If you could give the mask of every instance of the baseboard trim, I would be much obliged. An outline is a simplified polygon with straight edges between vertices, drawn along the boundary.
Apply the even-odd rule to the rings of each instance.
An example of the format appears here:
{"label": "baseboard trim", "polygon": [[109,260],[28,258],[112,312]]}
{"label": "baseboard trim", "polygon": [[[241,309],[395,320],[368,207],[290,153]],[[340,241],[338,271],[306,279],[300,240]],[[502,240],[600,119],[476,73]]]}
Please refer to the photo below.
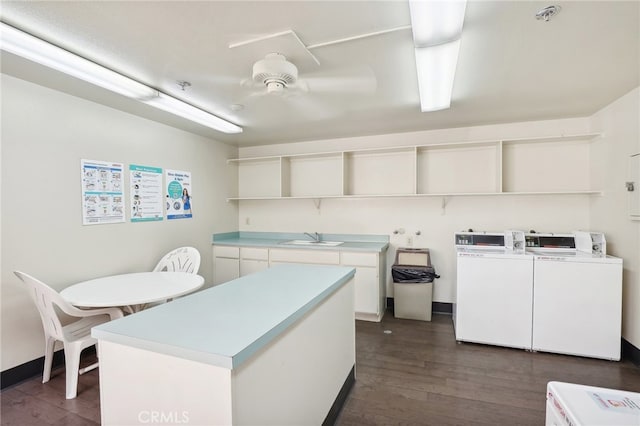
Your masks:
{"label": "baseboard trim", "polygon": [[622,359],[629,359],[635,366],[640,367],[640,349],[629,342],[623,338],[622,341]]}
{"label": "baseboard trim", "polygon": [[[440,302],[432,302],[432,313],[443,314],[452,314],[453,310],[452,309],[452,303]],[[387,298],[387,308],[393,312],[394,304],[394,298]]]}
{"label": "baseboard trim", "polygon": [[[42,376],[44,367],[44,356],[1,372],[0,375],[0,389],[4,390],[6,388],[13,386],[26,380],[31,379],[37,376]],[[64,350],[55,351],[52,365],[52,369],[64,366],[65,359],[64,356]],[[95,353],[95,346],[91,346],[83,351],[82,355]]]}
{"label": "baseboard trim", "polygon": [[[44,356],[28,362],[4,371],[0,374],[1,390],[9,387],[42,374],[44,366]],[[64,365],[64,350],[59,350],[54,353],[52,368],[55,368]]]}
{"label": "baseboard trim", "polygon": [[337,422],[338,416],[342,408],[351,389],[355,383],[355,366],[353,366],[335,400],[322,424],[324,426],[334,425]]}

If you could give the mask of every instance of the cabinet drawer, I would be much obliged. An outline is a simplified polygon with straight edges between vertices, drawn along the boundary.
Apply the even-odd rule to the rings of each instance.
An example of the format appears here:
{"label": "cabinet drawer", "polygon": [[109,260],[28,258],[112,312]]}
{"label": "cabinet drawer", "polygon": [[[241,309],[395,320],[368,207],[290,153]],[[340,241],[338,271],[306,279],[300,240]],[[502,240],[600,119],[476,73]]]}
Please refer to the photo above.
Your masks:
{"label": "cabinet drawer", "polygon": [[332,264],[339,265],[339,252],[330,251],[300,250],[276,249],[270,249],[271,262],[311,263],[318,264]]}
{"label": "cabinet drawer", "polygon": [[238,259],[239,257],[239,247],[221,246],[214,246],[214,256],[216,257],[233,258]]}
{"label": "cabinet drawer", "polygon": [[242,247],[240,250],[240,259],[261,260],[268,260],[268,249],[264,248],[260,248]]}
{"label": "cabinet drawer", "polygon": [[360,266],[367,266],[374,267],[378,266],[378,254],[374,253],[348,252],[341,252],[341,265]]}

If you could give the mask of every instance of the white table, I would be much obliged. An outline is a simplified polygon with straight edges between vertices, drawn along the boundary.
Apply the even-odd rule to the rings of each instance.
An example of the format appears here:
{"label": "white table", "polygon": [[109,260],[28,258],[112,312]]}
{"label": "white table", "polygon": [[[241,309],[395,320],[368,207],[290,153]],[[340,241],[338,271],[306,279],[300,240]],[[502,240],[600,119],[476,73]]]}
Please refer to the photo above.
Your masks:
{"label": "white table", "polygon": [[130,313],[138,312],[143,309],[147,304],[170,299],[190,293],[200,288],[204,283],[204,278],[198,275],[184,272],[143,272],[124,274],[104,277],[81,282],[68,287],[60,292],[61,296],[73,305],[81,308],[122,307]]}

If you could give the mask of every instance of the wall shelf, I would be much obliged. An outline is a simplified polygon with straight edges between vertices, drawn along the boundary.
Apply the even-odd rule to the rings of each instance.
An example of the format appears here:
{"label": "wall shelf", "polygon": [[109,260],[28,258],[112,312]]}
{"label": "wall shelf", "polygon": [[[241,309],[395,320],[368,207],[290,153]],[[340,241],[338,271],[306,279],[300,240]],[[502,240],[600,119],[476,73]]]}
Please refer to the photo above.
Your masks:
{"label": "wall shelf", "polygon": [[518,196],[563,195],[584,195],[603,196],[603,191],[548,191],[546,192],[497,192],[475,193],[444,193],[422,194],[379,194],[357,195],[327,196],[308,196],[286,197],[239,197],[227,198],[227,201],[233,201],[252,200],[256,201],[263,200],[274,200],[327,199],[347,199],[370,198],[408,198],[461,197],[486,196]]}
{"label": "wall shelf", "polygon": [[599,137],[599,133],[577,134],[491,140],[467,141],[404,146],[228,159],[228,164],[238,166],[239,192],[237,197],[230,197],[226,201],[247,200],[351,198],[483,196],[526,195],[601,195],[600,191],[590,188],[590,142]]}

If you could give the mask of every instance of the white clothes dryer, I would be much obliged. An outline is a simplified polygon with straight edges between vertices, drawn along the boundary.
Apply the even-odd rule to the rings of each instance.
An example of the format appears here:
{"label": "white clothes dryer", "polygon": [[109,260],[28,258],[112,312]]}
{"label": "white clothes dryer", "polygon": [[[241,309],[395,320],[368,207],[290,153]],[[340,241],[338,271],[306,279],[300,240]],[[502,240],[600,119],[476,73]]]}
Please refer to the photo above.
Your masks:
{"label": "white clothes dryer", "polygon": [[527,251],[532,254],[534,259],[533,323],[532,350],[615,360],[620,360],[621,336],[622,280],[622,259],[606,255],[580,252],[576,248],[573,234],[527,234],[526,239]]}

